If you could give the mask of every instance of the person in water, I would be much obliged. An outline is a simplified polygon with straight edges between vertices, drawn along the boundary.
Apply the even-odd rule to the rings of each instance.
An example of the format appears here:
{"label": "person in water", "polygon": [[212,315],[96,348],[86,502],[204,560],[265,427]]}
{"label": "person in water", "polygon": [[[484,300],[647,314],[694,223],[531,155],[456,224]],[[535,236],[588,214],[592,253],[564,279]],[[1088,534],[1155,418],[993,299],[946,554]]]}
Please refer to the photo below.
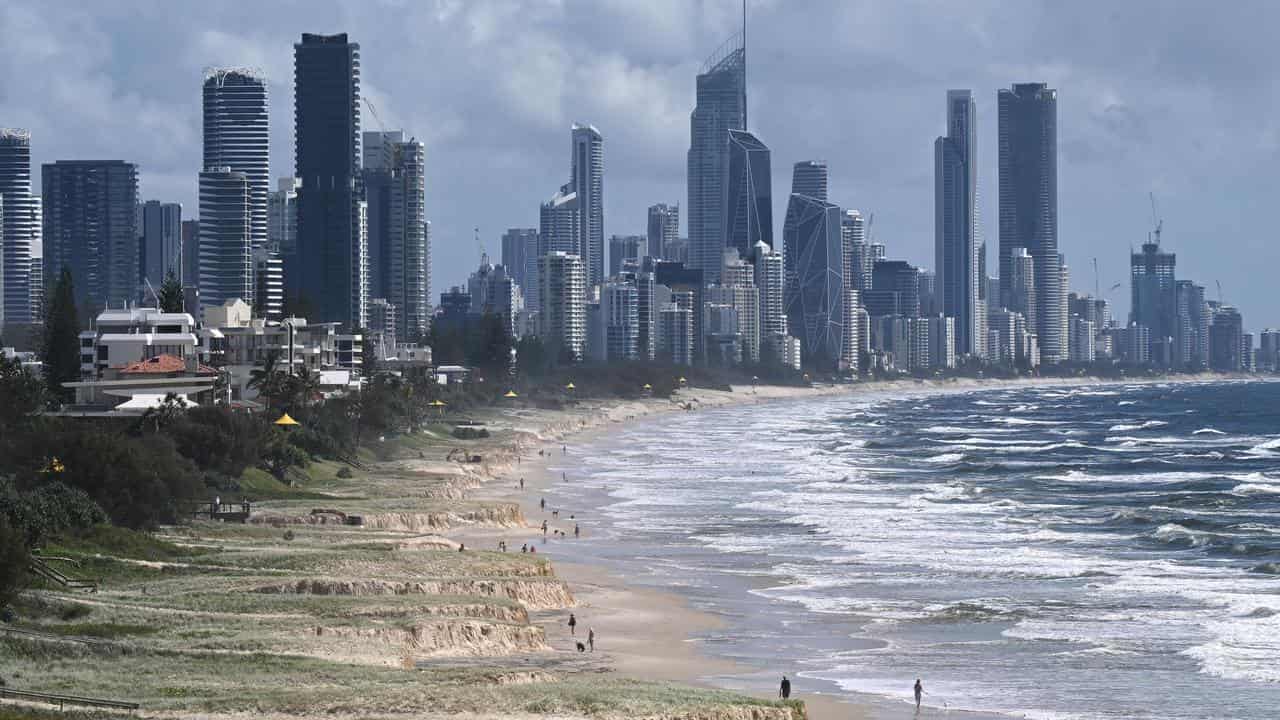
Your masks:
{"label": "person in water", "polygon": [[914,695],[916,706],[916,711],[919,712],[921,707],[923,691],[922,683],[920,678],[917,678],[914,685]]}
{"label": "person in water", "polygon": [[783,699],[789,699],[791,692],[791,684],[788,678],[784,675],[782,678],[779,691],[779,696]]}

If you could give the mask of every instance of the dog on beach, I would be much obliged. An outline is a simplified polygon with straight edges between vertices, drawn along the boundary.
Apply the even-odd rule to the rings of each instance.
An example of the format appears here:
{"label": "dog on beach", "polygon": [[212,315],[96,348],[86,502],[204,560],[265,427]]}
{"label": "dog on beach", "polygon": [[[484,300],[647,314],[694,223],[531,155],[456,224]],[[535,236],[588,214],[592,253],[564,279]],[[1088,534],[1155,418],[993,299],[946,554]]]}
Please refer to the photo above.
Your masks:
{"label": "dog on beach", "polygon": [[586,647],[584,643],[580,642],[576,642],[576,647],[578,652],[583,653],[586,651]]}

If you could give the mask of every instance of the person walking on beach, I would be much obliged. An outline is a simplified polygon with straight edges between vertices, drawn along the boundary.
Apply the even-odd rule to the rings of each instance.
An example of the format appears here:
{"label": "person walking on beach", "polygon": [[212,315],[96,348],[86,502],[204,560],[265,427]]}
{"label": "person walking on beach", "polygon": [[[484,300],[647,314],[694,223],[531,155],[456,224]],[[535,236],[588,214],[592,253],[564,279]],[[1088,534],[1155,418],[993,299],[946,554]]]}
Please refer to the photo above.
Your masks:
{"label": "person walking on beach", "polygon": [[782,678],[780,686],[779,695],[782,699],[789,699],[791,692],[791,684],[788,678],[784,675]]}
{"label": "person walking on beach", "polygon": [[922,701],[923,689],[922,683],[920,678],[917,678],[914,685],[914,695],[917,714],[920,710]]}
{"label": "person walking on beach", "polygon": [[524,489],[525,481],[523,477],[521,477],[519,481],[519,486],[521,491],[525,490]]}
{"label": "person walking on beach", "polygon": [[575,634],[576,625],[577,623],[575,615],[571,612],[568,622],[568,626],[571,632],[571,636]]}
{"label": "person walking on beach", "polygon": [[594,644],[595,634],[593,628],[589,628],[588,633],[588,645],[591,652],[594,652]]}
{"label": "person walking on beach", "polygon": [[574,532],[575,538],[576,538],[580,537],[580,530],[579,526],[576,522],[574,528]]}
{"label": "person walking on beach", "polygon": [[544,511],[546,507],[545,502],[545,498],[541,498],[540,501],[540,509]]}
{"label": "person walking on beach", "polygon": [[542,528],[541,528],[545,538],[547,534],[548,530],[548,524],[546,520],[544,520],[542,524]]}

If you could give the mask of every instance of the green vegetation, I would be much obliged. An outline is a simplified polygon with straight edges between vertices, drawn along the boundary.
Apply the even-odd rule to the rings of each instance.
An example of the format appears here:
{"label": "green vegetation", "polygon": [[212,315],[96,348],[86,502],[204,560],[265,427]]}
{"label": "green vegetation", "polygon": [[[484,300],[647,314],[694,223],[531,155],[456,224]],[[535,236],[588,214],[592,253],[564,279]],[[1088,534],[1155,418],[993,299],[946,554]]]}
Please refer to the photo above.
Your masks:
{"label": "green vegetation", "polygon": [[81,326],[75,302],[72,274],[68,268],[64,267],[52,289],[47,303],[42,348],[43,372],[50,396],[56,399],[70,399],[70,393],[63,387],[62,383],[78,380],[80,373],[80,361],[79,334]]}

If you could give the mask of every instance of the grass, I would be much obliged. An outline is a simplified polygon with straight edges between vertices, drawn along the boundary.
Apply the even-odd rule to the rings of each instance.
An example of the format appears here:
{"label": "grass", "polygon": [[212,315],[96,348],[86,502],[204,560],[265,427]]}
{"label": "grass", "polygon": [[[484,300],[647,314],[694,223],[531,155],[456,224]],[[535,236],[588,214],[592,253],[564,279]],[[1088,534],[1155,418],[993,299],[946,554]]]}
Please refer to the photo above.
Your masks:
{"label": "grass", "polygon": [[126,624],[103,622],[105,623],[76,623],[43,625],[38,628],[45,632],[69,636],[82,636],[106,639],[118,639],[123,637],[149,635],[156,633],[160,629],[154,625]]}
{"label": "grass", "polygon": [[274,476],[259,468],[248,468],[243,472],[238,480],[241,495],[248,500],[255,501],[286,499],[309,499],[324,500],[333,499],[332,495],[285,484],[277,480]]}
{"label": "grass", "polygon": [[96,526],[84,532],[54,538],[43,550],[44,555],[63,555],[78,556],[99,554],[134,559],[153,561],[167,561],[199,555],[209,551],[200,549],[185,548],[157,538],[149,534],[104,524]]}

